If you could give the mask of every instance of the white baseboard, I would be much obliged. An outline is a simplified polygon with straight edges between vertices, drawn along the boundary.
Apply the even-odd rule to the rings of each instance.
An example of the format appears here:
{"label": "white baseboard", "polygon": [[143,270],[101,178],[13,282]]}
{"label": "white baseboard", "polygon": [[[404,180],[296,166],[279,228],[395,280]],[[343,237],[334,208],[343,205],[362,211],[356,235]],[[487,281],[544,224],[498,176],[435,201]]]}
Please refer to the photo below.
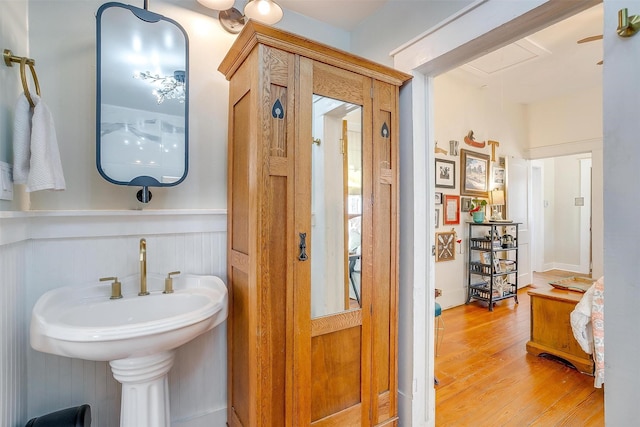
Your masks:
{"label": "white baseboard", "polygon": [[462,289],[443,289],[443,293],[442,296],[438,297],[436,301],[440,304],[443,309],[446,309],[462,305],[466,302],[466,291],[467,293],[466,286]]}
{"label": "white baseboard", "polygon": [[560,270],[564,271],[573,272],[577,274],[589,274],[589,271],[583,271],[580,265],[567,264],[561,263],[547,263],[543,265],[544,271],[542,272],[552,270]]}
{"label": "white baseboard", "polygon": [[172,421],[171,426],[174,427],[225,427],[227,419],[227,408],[222,408],[186,419]]}

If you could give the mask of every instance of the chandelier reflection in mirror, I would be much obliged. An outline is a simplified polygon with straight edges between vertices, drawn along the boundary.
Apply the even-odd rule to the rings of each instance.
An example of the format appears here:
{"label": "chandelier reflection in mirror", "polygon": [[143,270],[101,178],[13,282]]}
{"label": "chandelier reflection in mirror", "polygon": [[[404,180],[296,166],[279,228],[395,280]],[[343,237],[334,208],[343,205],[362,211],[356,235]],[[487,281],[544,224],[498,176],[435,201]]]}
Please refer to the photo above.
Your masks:
{"label": "chandelier reflection in mirror", "polygon": [[165,99],[175,99],[182,103],[185,101],[185,71],[181,70],[175,70],[173,76],[161,76],[157,74],[153,75],[148,71],[135,73],[134,78],[149,82],[155,86],[151,93],[155,96],[158,104],[162,104]]}

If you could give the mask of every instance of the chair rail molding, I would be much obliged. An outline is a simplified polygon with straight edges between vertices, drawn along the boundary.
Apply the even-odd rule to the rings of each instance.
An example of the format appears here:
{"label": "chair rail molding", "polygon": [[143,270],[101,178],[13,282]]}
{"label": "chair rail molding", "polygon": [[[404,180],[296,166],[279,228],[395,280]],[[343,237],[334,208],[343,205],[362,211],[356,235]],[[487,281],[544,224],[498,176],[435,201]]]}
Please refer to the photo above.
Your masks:
{"label": "chair rail molding", "polygon": [[10,211],[0,212],[0,246],[35,239],[71,238],[90,237],[123,236],[149,234],[197,233],[208,232],[226,232],[226,209],[207,209],[205,210],[150,210],[132,211],[124,210],[102,211],[32,211],[24,212]]}

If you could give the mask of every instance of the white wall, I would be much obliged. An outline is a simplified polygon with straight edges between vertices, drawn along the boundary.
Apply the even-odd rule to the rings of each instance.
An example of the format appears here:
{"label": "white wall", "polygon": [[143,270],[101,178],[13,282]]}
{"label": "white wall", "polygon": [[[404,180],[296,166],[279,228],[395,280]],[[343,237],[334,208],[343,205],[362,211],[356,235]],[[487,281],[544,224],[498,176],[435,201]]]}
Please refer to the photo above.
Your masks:
{"label": "white wall", "polygon": [[[14,63],[12,67],[5,66],[4,61],[0,61],[0,161],[13,163],[13,151],[12,147],[14,114],[15,103],[21,90],[20,75],[20,65]],[[29,56],[28,25],[28,11],[27,0],[18,0],[14,1],[0,0],[0,7],[3,11],[0,15],[0,50],[10,49],[15,56]],[[14,193],[14,201],[8,201],[0,200],[0,210],[16,210],[20,208],[22,201],[20,195]]]}
{"label": "white wall", "polygon": [[393,66],[393,58],[390,54],[393,50],[422,34],[429,29],[435,28],[439,23],[466,6],[474,2],[474,0],[437,0],[421,1],[391,0],[386,3],[375,13],[366,19],[351,32],[351,52],[389,66]]}
{"label": "white wall", "polygon": [[[488,144],[483,148],[474,148],[464,143],[463,138],[471,129],[477,141],[497,140],[501,143],[496,149],[496,161],[500,157],[509,156],[522,157],[526,147],[527,133],[526,109],[523,105],[508,103],[500,97],[500,88],[476,88],[462,81],[453,72],[437,76],[434,80],[434,135],[439,147],[448,151],[448,155],[438,154],[435,157],[456,162],[455,189],[435,188],[435,191],[445,194],[460,195],[460,155],[452,156],[449,150],[449,140],[459,140],[459,148],[491,156],[491,148]],[[456,259],[452,261],[443,261],[435,264],[436,287],[443,290],[443,294],[437,301],[445,308],[463,304],[466,299],[466,238],[467,228],[466,223],[472,219],[468,213],[460,212],[460,225],[443,225],[444,205],[437,205],[436,209],[440,209],[440,223],[435,232],[455,230],[464,247],[456,246]],[[492,182],[490,188],[500,187]],[[499,166],[497,161],[492,166]],[[491,212],[487,208],[487,216]]]}
{"label": "white wall", "polygon": [[602,104],[602,87],[598,86],[565,96],[561,96],[530,104],[528,108],[529,132],[528,136],[530,148],[543,147],[582,141],[587,141],[597,138],[601,138],[603,133],[602,120],[603,115]]}

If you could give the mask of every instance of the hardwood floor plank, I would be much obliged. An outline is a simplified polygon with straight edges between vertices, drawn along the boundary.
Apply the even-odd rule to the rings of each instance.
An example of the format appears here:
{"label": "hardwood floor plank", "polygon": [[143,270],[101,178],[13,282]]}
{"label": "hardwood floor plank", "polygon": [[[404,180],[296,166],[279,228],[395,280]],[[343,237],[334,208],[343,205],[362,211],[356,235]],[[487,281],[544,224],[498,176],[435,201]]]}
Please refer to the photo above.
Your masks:
{"label": "hardwood floor plank", "polygon": [[547,369],[539,373],[530,373],[531,380],[528,384],[518,387],[518,390],[514,404],[507,408],[495,418],[495,425],[506,426],[519,426],[526,425],[536,418],[545,409],[548,404],[548,399],[552,398],[556,392],[550,385],[551,382],[563,381],[565,376],[557,370],[553,369]]}
{"label": "hardwood floor plank", "polygon": [[[434,367],[439,383],[436,387],[436,426],[519,426],[580,426],[599,427],[604,425],[604,391],[593,387],[594,378],[579,372],[563,363],[549,358],[533,356],[527,353],[525,346],[530,334],[530,300],[527,294],[528,288],[519,290],[518,298],[520,305],[511,300],[500,301],[490,313],[483,304],[473,303],[443,311],[445,330]],[[532,287],[549,286],[547,282],[575,275],[571,273],[555,270],[543,274],[535,273]]]}
{"label": "hardwood floor plank", "polygon": [[604,411],[600,410],[600,404],[604,397],[604,393],[603,389],[594,389],[580,404],[576,406],[566,418],[564,425],[571,426],[600,426],[604,425]]}

